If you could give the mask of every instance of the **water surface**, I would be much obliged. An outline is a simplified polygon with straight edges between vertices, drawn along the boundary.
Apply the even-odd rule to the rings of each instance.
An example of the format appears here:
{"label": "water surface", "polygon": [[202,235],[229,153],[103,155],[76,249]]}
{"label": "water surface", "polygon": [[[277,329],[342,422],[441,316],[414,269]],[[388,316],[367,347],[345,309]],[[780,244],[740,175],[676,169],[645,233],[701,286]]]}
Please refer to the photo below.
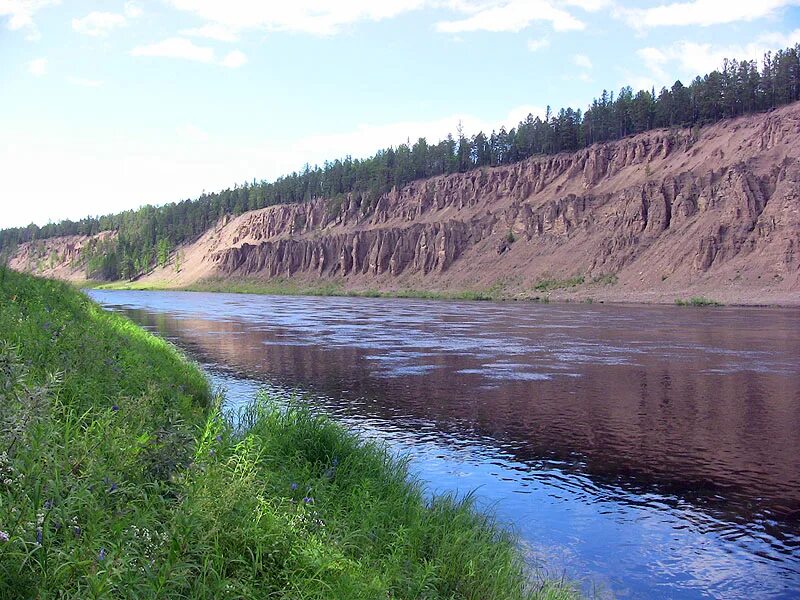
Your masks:
{"label": "water surface", "polygon": [[265,386],[281,397],[301,390],[318,408],[411,456],[413,468],[432,492],[477,490],[479,498],[520,534],[530,565],[621,597],[676,598],[797,598],[800,590],[800,310],[780,309],[505,304],[381,299],[255,296],[174,292],[91,291],[93,298],[174,341],[203,364],[217,382],[226,385],[231,409]]}

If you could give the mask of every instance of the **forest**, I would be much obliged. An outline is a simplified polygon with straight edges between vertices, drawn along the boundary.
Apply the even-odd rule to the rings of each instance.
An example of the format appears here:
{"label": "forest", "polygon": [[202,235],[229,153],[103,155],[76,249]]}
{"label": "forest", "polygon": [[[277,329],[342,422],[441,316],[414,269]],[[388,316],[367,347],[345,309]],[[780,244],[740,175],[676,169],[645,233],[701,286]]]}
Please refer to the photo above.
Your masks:
{"label": "forest", "polygon": [[549,106],[544,118],[530,116],[508,131],[503,127],[490,133],[478,132],[468,136],[461,130],[434,144],[421,137],[416,142],[383,149],[364,160],[348,156],[281,177],[274,181],[248,182],[222,191],[157,207],[149,205],[115,214],[11,229],[0,230],[0,259],[11,254],[19,243],[65,235],[90,235],[111,229],[118,232],[115,240],[95,245],[84,259],[87,278],[112,280],[132,279],[169,260],[170,254],[178,245],[195,239],[224,215],[234,215],[276,204],[353,195],[370,207],[381,194],[415,180],[488,166],[507,165],[533,156],[575,151],[596,143],[615,140],[655,128],[701,126],[722,119],[774,108],[800,99],[800,44],[764,56],[760,64],[756,61],[725,60],[720,69],[694,79],[688,86],[677,80],[670,88],[633,91],[628,85],[616,93],[605,90],[584,111],[567,107],[553,112]]}

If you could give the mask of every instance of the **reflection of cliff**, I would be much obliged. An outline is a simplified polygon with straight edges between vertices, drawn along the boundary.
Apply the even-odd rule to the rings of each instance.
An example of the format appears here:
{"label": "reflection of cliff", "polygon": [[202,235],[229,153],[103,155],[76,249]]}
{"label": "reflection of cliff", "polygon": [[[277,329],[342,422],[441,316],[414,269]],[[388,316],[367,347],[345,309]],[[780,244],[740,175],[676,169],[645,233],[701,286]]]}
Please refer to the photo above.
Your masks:
{"label": "reflection of cliff", "polygon": [[698,137],[689,130],[654,131],[569,154],[532,158],[520,163],[419,181],[381,196],[375,203],[363,203],[360,196],[270,207],[222,221],[186,249],[180,276],[170,269],[154,273],[148,280],[185,285],[206,277],[289,277],[312,282],[333,279],[348,287],[460,289],[504,286],[506,294],[536,294],[532,287],[540,281],[585,276],[581,289],[554,291],[553,295],[616,299],[667,300],[690,293],[707,293],[727,302],[800,301],[800,102],[772,112],[724,121],[701,130]]}
{"label": "reflection of cliff", "polygon": [[[424,375],[382,374],[364,349],[341,347],[330,348],[296,343],[288,330],[255,331],[253,327],[234,321],[177,320],[135,310],[134,319],[157,327],[203,357],[254,378],[267,377],[282,384],[308,386],[334,398],[369,400],[359,403],[356,411],[408,423],[422,419],[435,423],[440,430],[468,436],[488,436],[523,460],[558,459],[587,471],[596,481],[625,486],[658,487],[701,505],[715,504],[738,519],[766,509],[781,518],[795,518],[800,510],[800,382],[796,377],[742,373],[711,374],[643,355],[637,366],[579,365],[580,377],[558,377],[544,381],[489,381],[480,374],[454,374],[480,365],[477,359],[457,353],[431,353],[419,359],[419,364],[435,366]],[[715,329],[713,343],[723,347],[737,335]],[[777,326],[775,342],[791,345],[791,340]]]}

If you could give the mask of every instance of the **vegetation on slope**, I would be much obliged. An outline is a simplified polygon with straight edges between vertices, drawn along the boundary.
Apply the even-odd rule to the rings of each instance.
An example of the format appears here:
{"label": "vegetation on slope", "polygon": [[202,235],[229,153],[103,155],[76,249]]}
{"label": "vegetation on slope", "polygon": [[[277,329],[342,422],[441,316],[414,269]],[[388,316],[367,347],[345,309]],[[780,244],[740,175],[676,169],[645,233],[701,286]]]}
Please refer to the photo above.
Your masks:
{"label": "vegetation on slope", "polygon": [[201,373],[163,340],[153,337],[121,317],[107,313],[69,286],[0,269],[0,598],[477,598],[570,597],[571,591],[529,582],[512,539],[469,503],[445,497],[426,501],[419,485],[410,480],[404,466],[379,447],[363,443],[332,422],[298,407],[279,411],[264,399],[243,414],[235,427],[222,417]]}
{"label": "vegetation on slope", "polygon": [[87,247],[85,262],[87,277],[108,280],[131,279],[164,262],[173,248],[202,234],[223,215],[240,213],[280,203],[301,202],[320,197],[330,198],[333,206],[341,203],[342,195],[353,194],[367,215],[381,194],[415,180],[480,167],[510,164],[536,155],[572,151],[600,142],[613,140],[655,128],[700,126],[720,119],[765,110],[800,100],[800,45],[764,55],[760,71],[756,61],[725,61],[721,69],[694,79],[688,87],[678,80],[669,88],[635,91],[624,86],[616,96],[606,90],[584,111],[567,108],[547,113],[544,119],[530,115],[509,131],[478,132],[470,138],[460,131],[433,145],[421,137],[416,143],[380,150],[372,158],[336,160],[279,178],[276,182],[255,182],[161,207],[150,206],[101,217],[0,231],[0,257],[13,251],[18,243],[56,236],[74,234],[93,234],[107,230],[118,230],[118,239]]}

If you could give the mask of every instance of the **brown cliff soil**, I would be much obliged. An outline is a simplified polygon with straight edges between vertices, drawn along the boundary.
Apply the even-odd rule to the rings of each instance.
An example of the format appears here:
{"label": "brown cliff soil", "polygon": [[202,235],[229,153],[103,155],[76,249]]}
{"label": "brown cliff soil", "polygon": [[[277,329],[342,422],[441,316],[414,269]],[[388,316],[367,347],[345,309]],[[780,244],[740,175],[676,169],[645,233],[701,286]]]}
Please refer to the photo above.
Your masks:
{"label": "brown cliff soil", "polygon": [[85,268],[85,257],[87,250],[94,247],[99,243],[116,238],[116,232],[106,231],[92,236],[82,235],[64,236],[44,239],[20,244],[15,253],[9,260],[9,266],[13,269],[33,273],[47,277],[77,281],[86,279]]}
{"label": "brown cliff soil", "polygon": [[800,304],[800,102],[768,113],[723,121],[702,129],[665,129],[648,132],[610,143],[594,145],[577,153],[533,158],[516,164],[433,178],[390,191],[370,206],[356,197],[320,199],[304,204],[280,205],[221,220],[197,241],[182,248],[179,272],[172,265],[146,275],[141,284],[180,287],[211,279],[290,280],[310,285],[334,282],[345,290],[424,291],[493,290],[506,297],[615,301],[672,302],[677,298],[703,296],[727,303],[760,304]]}

